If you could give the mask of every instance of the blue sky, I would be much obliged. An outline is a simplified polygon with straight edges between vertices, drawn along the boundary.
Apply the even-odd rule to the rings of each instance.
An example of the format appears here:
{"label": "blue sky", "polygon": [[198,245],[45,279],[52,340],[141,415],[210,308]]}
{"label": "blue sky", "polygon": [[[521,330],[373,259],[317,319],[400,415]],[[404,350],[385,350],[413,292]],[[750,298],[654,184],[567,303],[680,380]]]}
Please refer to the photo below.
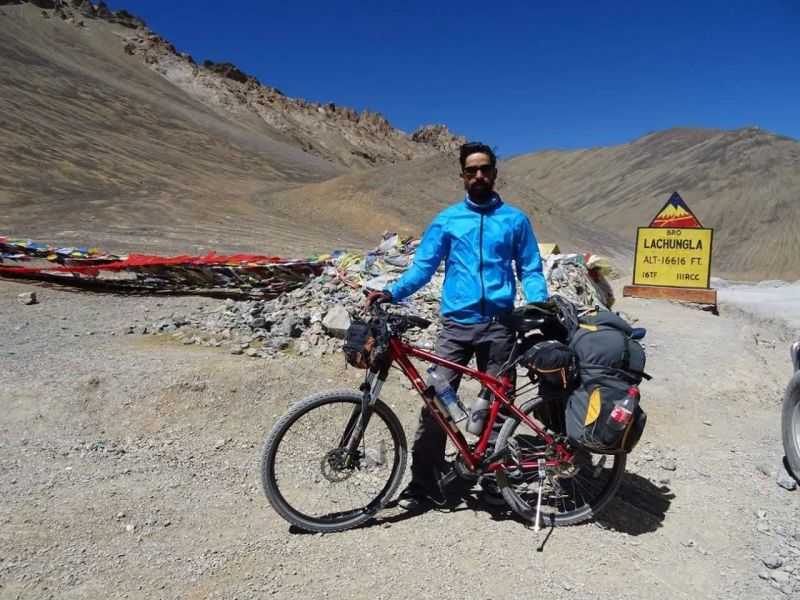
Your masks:
{"label": "blue sky", "polygon": [[731,129],[753,124],[800,140],[800,0],[631,2],[598,0],[465,2],[408,0],[401,2],[363,1],[238,2],[228,3],[193,0],[124,0],[108,2],[112,9],[124,8],[143,18],[152,29],[198,60],[229,61],[289,96],[382,112],[394,126],[409,132],[424,124],[443,123],[456,133],[492,144],[502,157],[542,149],[566,149],[624,143],[647,133],[679,125]]}

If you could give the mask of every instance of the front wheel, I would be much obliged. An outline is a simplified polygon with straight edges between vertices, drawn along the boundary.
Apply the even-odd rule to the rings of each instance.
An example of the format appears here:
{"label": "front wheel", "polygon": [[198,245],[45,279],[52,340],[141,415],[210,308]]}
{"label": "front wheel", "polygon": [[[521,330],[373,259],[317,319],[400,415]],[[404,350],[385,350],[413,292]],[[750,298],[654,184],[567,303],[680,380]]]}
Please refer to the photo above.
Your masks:
{"label": "front wheel", "polygon": [[[625,470],[626,454],[612,455],[594,454],[585,450],[579,450],[571,462],[545,466],[545,478],[540,477],[538,468],[519,467],[522,463],[536,464],[539,459],[554,461],[557,457],[554,449],[546,445],[533,429],[517,418],[508,419],[498,435],[496,449],[510,447],[506,457],[507,469],[496,471],[497,485],[510,507],[527,521],[535,524],[538,498],[541,487],[540,526],[562,526],[575,524],[590,519],[601,511],[613,497],[618,488]],[[562,436],[565,430],[563,398],[533,398],[521,407],[521,411],[543,423],[548,433]]]}
{"label": "front wheel", "polygon": [[388,502],[399,486],[406,466],[407,450],[404,432],[396,416],[386,404],[378,399],[354,453],[346,447],[361,416],[362,393],[354,390],[332,390],[313,395],[295,404],[276,423],[268,437],[262,454],[261,469],[262,484],[269,502],[282,517],[303,530],[315,532],[335,532],[354,527],[366,521]]}
{"label": "front wheel", "polygon": [[797,371],[790,380],[784,396],[782,411],[782,437],[786,460],[789,469],[794,478],[800,480],[800,371]]}

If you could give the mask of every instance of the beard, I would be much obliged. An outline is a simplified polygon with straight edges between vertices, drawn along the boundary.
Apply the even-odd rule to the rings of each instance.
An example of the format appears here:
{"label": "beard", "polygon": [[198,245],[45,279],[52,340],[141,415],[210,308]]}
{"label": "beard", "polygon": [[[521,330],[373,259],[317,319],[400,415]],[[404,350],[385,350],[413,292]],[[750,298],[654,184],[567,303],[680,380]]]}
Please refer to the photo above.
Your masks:
{"label": "beard", "polygon": [[465,183],[465,189],[473,202],[479,203],[483,203],[489,200],[493,194],[494,182],[487,180],[482,181]]}

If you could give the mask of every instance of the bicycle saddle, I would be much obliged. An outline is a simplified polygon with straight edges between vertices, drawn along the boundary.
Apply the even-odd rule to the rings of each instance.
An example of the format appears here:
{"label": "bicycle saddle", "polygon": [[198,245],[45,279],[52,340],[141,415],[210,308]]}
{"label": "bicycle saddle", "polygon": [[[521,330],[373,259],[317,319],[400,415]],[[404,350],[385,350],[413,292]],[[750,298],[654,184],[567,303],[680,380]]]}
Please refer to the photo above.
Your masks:
{"label": "bicycle saddle", "polygon": [[566,330],[558,318],[558,310],[554,302],[548,302],[532,303],[517,308],[509,315],[494,318],[499,322],[521,334],[538,329],[547,339],[565,340],[567,334]]}
{"label": "bicycle saddle", "polygon": [[495,317],[495,320],[507,327],[515,330],[520,333],[526,333],[530,331],[540,329],[548,323],[554,317],[548,316],[535,317],[522,314],[512,314],[510,315]]}

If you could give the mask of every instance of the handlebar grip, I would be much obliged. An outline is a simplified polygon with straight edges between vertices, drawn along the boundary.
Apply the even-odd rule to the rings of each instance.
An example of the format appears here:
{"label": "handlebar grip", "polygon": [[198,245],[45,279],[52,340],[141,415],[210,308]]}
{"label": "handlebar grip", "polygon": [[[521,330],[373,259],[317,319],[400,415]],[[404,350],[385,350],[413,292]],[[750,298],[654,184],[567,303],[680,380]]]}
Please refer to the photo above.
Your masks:
{"label": "handlebar grip", "polygon": [[417,316],[413,315],[409,315],[405,317],[409,323],[417,327],[424,329],[430,326],[432,322],[430,320]]}

